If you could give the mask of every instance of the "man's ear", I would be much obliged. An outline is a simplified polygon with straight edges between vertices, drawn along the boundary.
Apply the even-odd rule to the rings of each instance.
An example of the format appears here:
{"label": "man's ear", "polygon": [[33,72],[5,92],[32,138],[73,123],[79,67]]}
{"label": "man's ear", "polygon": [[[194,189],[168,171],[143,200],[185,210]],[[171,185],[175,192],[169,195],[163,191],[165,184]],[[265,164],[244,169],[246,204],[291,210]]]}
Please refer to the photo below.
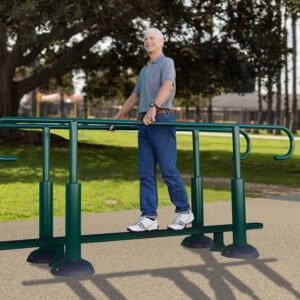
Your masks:
{"label": "man's ear", "polygon": [[164,39],[160,38],[159,41],[159,42],[162,48],[164,45]]}

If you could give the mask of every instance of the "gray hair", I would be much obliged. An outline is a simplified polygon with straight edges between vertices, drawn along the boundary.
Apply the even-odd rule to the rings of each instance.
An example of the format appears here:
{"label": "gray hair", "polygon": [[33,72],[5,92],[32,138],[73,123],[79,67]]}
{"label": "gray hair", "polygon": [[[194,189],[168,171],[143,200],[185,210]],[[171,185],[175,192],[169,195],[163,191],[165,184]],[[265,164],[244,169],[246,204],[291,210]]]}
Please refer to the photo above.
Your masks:
{"label": "gray hair", "polygon": [[145,35],[151,32],[155,33],[155,36],[156,34],[159,38],[164,39],[162,32],[156,28],[150,28],[144,31],[144,36],[147,36]]}

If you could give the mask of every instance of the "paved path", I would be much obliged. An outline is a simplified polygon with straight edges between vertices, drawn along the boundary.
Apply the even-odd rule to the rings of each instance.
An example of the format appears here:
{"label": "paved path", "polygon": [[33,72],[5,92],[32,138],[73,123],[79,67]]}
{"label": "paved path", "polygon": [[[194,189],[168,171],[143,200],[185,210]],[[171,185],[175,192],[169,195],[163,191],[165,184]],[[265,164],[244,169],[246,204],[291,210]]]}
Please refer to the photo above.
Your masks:
{"label": "paved path", "polygon": [[[193,250],[181,247],[182,237],[176,237],[89,244],[82,245],[82,257],[92,263],[96,272],[93,276],[84,278],[52,276],[47,265],[36,265],[27,263],[26,258],[32,249],[0,251],[1,274],[0,272],[0,299],[86,299],[164,299],[264,299],[277,300],[300,299],[300,217],[300,199],[253,199],[247,201],[247,222],[264,222],[264,229],[248,231],[248,242],[256,247],[260,253],[260,258],[247,260],[226,258],[207,249]],[[82,233],[87,234],[124,231],[124,228],[138,217],[138,210],[97,214],[84,215],[82,219]],[[38,236],[38,220],[21,221],[0,223],[1,240],[33,238]],[[221,201],[205,204],[205,225],[231,223],[231,209],[230,202]],[[165,227],[173,218],[173,208],[160,208],[159,212],[160,228]],[[64,217],[57,217],[55,221],[54,231],[56,236],[64,235]],[[231,243],[233,235],[225,233],[225,243]]]}

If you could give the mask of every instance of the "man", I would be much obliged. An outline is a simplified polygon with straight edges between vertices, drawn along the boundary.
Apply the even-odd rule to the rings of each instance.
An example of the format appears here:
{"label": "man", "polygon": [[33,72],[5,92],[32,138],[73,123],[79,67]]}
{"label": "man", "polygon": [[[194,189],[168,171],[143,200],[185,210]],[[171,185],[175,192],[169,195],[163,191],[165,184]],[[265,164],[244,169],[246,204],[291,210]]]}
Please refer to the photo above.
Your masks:
{"label": "man", "polygon": [[114,118],[119,119],[132,110],[135,105],[139,104],[139,117],[143,122],[145,126],[141,126],[138,133],[139,161],[140,191],[140,207],[142,214],[137,222],[126,229],[132,232],[137,232],[157,230],[159,228],[157,220],[157,212],[158,202],[156,172],[156,165],[159,164],[163,179],[167,185],[171,201],[176,207],[175,212],[176,214],[174,222],[167,227],[171,230],[182,230],[195,219],[190,209],[188,198],[183,181],[176,166],[177,153],[176,146],[176,130],[175,126],[146,126],[155,122],[175,122],[174,117],[170,109],[171,109],[176,87],[175,82],[175,69],[173,59],[164,56],[163,51],[164,39],[162,34],[158,29],[150,28],[144,32],[144,47],[149,55],[150,59],[146,66],[143,67],[139,75],[136,85],[132,94],[126,101]]}

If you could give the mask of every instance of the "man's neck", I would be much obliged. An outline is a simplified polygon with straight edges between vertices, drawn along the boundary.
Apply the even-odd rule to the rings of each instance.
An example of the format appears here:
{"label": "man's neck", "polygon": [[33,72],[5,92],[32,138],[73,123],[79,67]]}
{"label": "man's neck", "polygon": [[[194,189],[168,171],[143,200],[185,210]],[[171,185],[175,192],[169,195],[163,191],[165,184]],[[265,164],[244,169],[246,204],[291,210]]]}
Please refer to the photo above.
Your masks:
{"label": "man's neck", "polygon": [[150,60],[155,60],[156,59],[163,54],[162,51],[159,51],[155,52],[149,53]]}

